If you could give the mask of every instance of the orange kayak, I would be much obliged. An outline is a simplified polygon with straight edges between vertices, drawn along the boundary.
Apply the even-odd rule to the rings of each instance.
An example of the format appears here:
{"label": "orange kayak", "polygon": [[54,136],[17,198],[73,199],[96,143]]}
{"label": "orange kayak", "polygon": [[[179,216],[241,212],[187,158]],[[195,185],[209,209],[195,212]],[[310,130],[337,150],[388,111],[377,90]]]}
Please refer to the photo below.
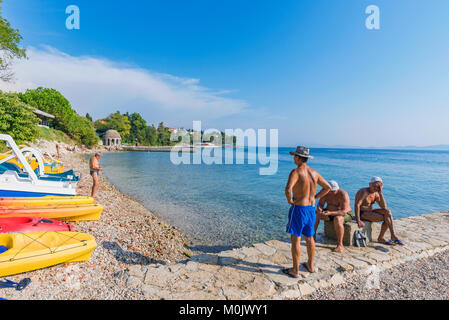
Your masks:
{"label": "orange kayak", "polygon": [[96,204],[89,204],[87,205],[65,205],[43,206],[30,207],[24,206],[4,207],[0,207],[0,218],[21,217],[41,217],[49,219],[54,219],[66,221],[99,221],[103,210],[103,206]]}
{"label": "orange kayak", "polygon": [[0,197],[0,207],[25,206],[38,206],[61,205],[73,205],[90,204],[94,203],[94,199],[90,197],[84,196],[72,196],[74,197],[66,196],[45,196],[43,197]]}

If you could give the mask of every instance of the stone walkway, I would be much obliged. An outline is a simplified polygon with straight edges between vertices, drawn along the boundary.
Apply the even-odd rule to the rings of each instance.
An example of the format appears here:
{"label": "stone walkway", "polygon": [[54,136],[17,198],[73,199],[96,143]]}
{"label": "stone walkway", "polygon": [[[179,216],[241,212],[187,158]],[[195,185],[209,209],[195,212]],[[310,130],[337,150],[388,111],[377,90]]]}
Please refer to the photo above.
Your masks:
{"label": "stone walkway", "polygon": [[[449,249],[449,211],[395,220],[395,225],[398,236],[404,241],[405,246],[389,246],[371,242],[367,248],[346,247],[346,252],[342,254],[331,252],[336,244],[319,241],[316,245],[315,273],[310,274],[304,268],[300,270],[300,279],[292,279],[281,272],[282,267],[291,267],[290,243],[274,240],[247,247],[225,251],[215,254],[203,254],[197,255],[186,261],[171,265],[131,266],[119,275],[127,278],[127,286],[142,291],[147,299],[180,299],[193,300],[216,299],[291,299],[309,295],[317,289],[343,284],[345,276],[361,272],[368,275],[373,273],[373,269],[382,270],[403,263],[430,256],[436,253]],[[303,243],[301,261],[306,260],[306,251]]]}

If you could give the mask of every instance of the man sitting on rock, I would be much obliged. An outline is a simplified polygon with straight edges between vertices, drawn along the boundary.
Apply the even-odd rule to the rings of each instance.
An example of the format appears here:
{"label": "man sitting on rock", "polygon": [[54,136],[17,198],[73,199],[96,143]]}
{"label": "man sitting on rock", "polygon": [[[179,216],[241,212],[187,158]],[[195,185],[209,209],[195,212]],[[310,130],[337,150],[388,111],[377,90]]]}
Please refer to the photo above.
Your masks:
{"label": "man sitting on rock", "polygon": [[353,214],[351,210],[350,201],[348,193],[341,189],[336,181],[330,180],[329,184],[332,190],[320,199],[316,210],[317,218],[315,225],[315,234],[321,220],[333,222],[337,238],[337,246],[333,251],[340,253],[344,251],[343,243],[344,231],[344,223],[353,220]]}
{"label": "man sitting on rock", "polygon": [[[383,222],[381,228],[380,233],[378,238],[378,242],[388,245],[398,244],[403,245],[402,241],[398,239],[395,233],[393,223],[393,217],[391,211],[387,207],[383,194],[383,180],[379,177],[373,177],[370,182],[368,188],[362,188],[357,192],[355,200],[355,212],[356,220],[360,228],[366,226],[362,220],[373,222]],[[390,230],[391,240],[385,240],[384,236],[388,228]],[[379,205],[381,209],[373,209],[373,205],[376,201]]]}

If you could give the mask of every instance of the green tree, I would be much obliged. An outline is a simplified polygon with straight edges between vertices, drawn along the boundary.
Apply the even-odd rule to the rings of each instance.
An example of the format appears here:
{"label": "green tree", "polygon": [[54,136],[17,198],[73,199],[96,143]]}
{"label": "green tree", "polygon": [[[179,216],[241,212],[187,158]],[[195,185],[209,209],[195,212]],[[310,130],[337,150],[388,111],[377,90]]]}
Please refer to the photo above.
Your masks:
{"label": "green tree", "polygon": [[0,133],[11,135],[18,145],[28,141],[33,141],[39,137],[39,133],[37,129],[37,125],[39,122],[39,118],[33,113],[32,108],[28,106],[19,99],[16,94],[8,93],[4,93],[0,91]]}
{"label": "green tree", "polygon": [[85,117],[80,116],[76,114],[74,114],[69,121],[68,127],[69,127],[70,136],[76,140],[80,142],[89,146],[97,145],[98,141],[98,137],[96,135],[92,122]]}
{"label": "green tree", "polygon": [[129,141],[129,137],[130,133],[131,125],[130,121],[127,115],[125,113],[124,115],[120,114],[120,111],[110,114],[107,118],[98,120],[94,124],[98,134],[101,136],[108,130],[112,129],[118,131],[121,136],[123,141]]}
{"label": "green tree", "polygon": [[105,118],[98,120],[94,123],[97,133],[102,137],[106,131],[112,129],[119,132],[123,141],[133,145],[137,142],[139,145],[166,146],[174,145],[175,142],[170,141],[171,133],[168,127],[166,127],[162,121],[156,129],[154,125],[148,126],[146,121],[140,114],[135,112],[130,114],[128,113],[122,114],[118,111]]}
{"label": "green tree", "polygon": [[89,113],[86,113],[86,117],[85,115],[86,119],[87,119],[91,122],[93,122],[93,120]]}
{"label": "green tree", "polygon": [[157,139],[156,144],[160,146],[168,146],[173,145],[176,143],[171,141],[171,133],[169,129],[169,128],[164,126],[163,122],[161,122],[158,127],[157,130]]}
{"label": "green tree", "polygon": [[24,93],[19,93],[18,97],[25,103],[36,108],[49,113],[55,116],[55,119],[50,121],[51,126],[66,133],[66,134],[80,143],[90,146],[94,145],[98,143],[98,138],[95,133],[95,130],[92,123],[85,117],[79,116],[72,108],[69,102],[58,90],[40,87],[34,90],[29,89]]}
{"label": "green tree", "polygon": [[70,103],[61,93],[54,89],[40,87],[34,90],[29,89],[24,93],[19,93],[19,98],[24,102],[38,109],[51,114],[55,116],[55,119],[51,121],[52,126],[69,134],[69,127],[70,119],[74,116],[75,112],[71,107]]}
{"label": "green tree", "polygon": [[0,0],[0,80],[8,82],[13,79],[14,74],[11,69],[11,64],[14,59],[26,58],[26,52],[24,48],[20,48],[19,44],[23,37],[20,35],[18,30],[12,28],[9,22],[1,16],[2,14],[1,10],[2,10],[1,6],[2,0]]}
{"label": "green tree", "polygon": [[146,122],[139,113],[132,113],[132,114],[128,116],[128,117],[130,121],[131,128],[130,129],[129,142],[131,143],[135,143],[136,141],[140,144],[148,144],[147,138],[148,131],[146,130],[147,126]]}
{"label": "green tree", "polygon": [[157,144],[157,130],[153,125],[148,127],[145,130],[146,134],[146,138],[148,142],[149,145],[154,146]]}

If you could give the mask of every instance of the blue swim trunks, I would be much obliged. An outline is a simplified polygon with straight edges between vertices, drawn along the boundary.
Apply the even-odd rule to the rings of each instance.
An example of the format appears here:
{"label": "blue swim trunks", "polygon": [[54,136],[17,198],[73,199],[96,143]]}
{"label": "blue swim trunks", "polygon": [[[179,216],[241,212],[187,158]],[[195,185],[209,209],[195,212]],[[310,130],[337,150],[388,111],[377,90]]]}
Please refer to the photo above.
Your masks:
{"label": "blue swim trunks", "polygon": [[289,212],[289,220],[286,228],[286,232],[292,235],[299,237],[303,235],[307,237],[313,237],[315,233],[314,231],[314,227],[316,220],[316,210],[315,206],[304,206],[292,205]]}

